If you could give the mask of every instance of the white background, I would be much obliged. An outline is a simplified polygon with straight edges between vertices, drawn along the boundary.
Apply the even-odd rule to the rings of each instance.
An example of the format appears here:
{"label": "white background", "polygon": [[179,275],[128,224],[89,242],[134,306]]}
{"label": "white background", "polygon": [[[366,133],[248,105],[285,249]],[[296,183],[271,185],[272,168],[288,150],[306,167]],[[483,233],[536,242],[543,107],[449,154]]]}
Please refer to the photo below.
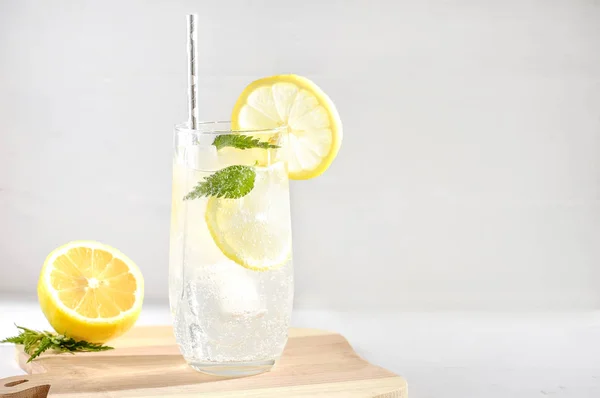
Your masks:
{"label": "white background", "polygon": [[[407,378],[411,398],[529,398],[533,397],[596,398],[600,395],[600,39],[600,2],[596,0],[400,0],[208,1],[126,0],[0,0],[0,338],[14,333],[13,322],[36,328],[48,328],[34,297],[40,264],[52,249],[73,239],[96,239],[118,247],[137,262],[146,278],[146,302],[138,324],[164,324],[171,321],[166,307],[172,125],[186,119],[185,13],[200,13],[201,107],[205,119],[226,119],[238,94],[249,81],[272,74],[297,73],[315,80],[336,102],[346,130],[340,156],[322,178],[291,184],[297,293],[293,325],[336,330],[345,335],[360,355]],[[12,346],[0,346],[0,378],[18,373]]]}
{"label": "white background", "polygon": [[94,239],[116,246],[135,260],[145,274],[147,301],[166,304],[172,125],[186,119],[185,13],[200,13],[201,111],[204,119],[226,119],[239,92],[254,78],[281,73],[298,73],[316,81],[336,103],[345,127],[342,152],[327,173],[317,180],[292,183],[292,208],[297,289],[296,307],[337,310],[541,310],[600,308],[600,2],[592,0],[506,1],[316,1],[34,1],[0,0],[0,293],[33,295],[40,267],[50,250],[72,239]]}

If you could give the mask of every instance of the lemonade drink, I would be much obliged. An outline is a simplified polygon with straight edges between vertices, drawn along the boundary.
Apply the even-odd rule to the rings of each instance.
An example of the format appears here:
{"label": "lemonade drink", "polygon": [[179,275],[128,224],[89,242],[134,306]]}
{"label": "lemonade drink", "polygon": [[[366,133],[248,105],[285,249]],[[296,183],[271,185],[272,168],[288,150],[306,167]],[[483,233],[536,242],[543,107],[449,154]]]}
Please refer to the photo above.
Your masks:
{"label": "lemonade drink", "polygon": [[[291,257],[291,235],[288,176],[285,162],[278,158],[278,152],[285,149],[247,149],[223,148],[219,150],[212,144],[217,136],[232,134],[225,124],[212,123],[203,125],[199,131],[178,129],[173,171],[173,182],[170,275],[170,300],[176,337],[186,361],[194,368],[209,373],[248,374],[261,372],[271,367],[285,347],[290,319],[293,293],[293,271]],[[252,167],[255,172],[254,186],[248,194],[240,198],[199,197],[194,199],[184,198],[201,182],[218,171],[237,165]],[[263,136],[272,141],[283,141],[285,130],[252,131],[253,137]]]}
{"label": "lemonade drink", "polygon": [[248,375],[268,371],[281,355],[286,344],[293,299],[293,280],[289,188],[289,179],[309,179],[319,176],[329,167],[339,150],[342,138],[342,126],[335,107],[327,95],[308,79],[294,75],[281,75],[257,80],[246,87],[233,107],[231,125],[218,122],[201,123],[192,130],[185,126],[178,126],[175,133],[169,286],[170,302],[177,342],[188,364],[198,371],[219,375]]}

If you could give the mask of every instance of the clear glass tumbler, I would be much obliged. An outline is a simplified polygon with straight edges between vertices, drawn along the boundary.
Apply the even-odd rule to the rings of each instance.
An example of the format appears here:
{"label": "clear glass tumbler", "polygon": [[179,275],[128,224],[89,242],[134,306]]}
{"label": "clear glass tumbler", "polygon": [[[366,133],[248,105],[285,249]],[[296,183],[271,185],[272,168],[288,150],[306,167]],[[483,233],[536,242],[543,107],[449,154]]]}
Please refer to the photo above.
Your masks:
{"label": "clear glass tumbler", "polygon": [[[249,375],[268,371],[281,355],[287,340],[293,297],[293,277],[289,188],[285,155],[287,139],[286,129],[232,131],[229,122],[206,122],[193,131],[185,125],[176,126],[174,138],[172,209],[170,240],[169,295],[176,339],[186,361],[192,368],[205,373],[220,375]],[[255,145],[270,147],[239,149],[250,141]]]}

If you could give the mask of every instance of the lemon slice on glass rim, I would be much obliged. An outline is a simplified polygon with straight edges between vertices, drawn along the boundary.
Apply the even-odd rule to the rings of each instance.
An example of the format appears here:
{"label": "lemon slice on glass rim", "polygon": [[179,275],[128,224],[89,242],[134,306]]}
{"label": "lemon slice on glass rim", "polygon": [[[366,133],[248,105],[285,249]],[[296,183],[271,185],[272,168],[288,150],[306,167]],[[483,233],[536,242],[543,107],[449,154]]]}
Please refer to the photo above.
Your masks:
{"label": "lemon slice on glass rim", "polygon": [[308,79],[297,75],[290,74],[267,77],[254,81],[245,88],[237,100],[232,113],[232,130],[269,129],[287,125],[289,136],[289,147],[287,158],[289,178],[297,180],[309,179],[319,176],[329,167],[335,158],[341,145],[343,134],[342,124],[335,106],[326,94],[314,83]]}

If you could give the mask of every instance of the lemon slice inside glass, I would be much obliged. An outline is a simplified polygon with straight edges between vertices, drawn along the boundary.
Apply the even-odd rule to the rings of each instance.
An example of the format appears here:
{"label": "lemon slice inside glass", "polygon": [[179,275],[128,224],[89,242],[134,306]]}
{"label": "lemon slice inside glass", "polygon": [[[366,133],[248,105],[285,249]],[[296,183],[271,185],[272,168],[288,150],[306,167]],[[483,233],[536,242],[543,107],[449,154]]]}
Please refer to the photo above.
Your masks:
{"label": "lemon slice inside glass", "polygon": [[269,167],[255,167],[256,173],[255,185],[251,192],[242,198],[234,199],[227,199],[212,197],[207,201],[206,218],[207,226],[214,241],[225,256],[246,268],[258,271],[264,271],[273,269],[283,265],[290,259],[292,246],[288,183],[284,162],[278,162]]}

